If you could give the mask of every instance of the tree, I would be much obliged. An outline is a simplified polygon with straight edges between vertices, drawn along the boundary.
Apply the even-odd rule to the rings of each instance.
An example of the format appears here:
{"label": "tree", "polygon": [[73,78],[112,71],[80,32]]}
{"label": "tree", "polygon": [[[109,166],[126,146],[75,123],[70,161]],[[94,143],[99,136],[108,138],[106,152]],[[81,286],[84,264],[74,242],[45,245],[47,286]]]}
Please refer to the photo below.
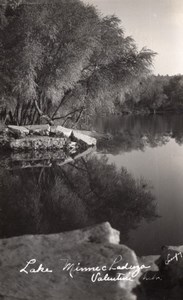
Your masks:
{"label": "tree", "polygon": [[140,103],[137,103],[143,106],[148,108],[151,112],[156,113],[157,110],[164,106],[168,99],[164,92],[164,78],[160,76],[150,76],[152,77],[148,77],[143,83],[142,81],[140,92]]}
{"label": "tree", "polygon": [[167,96],[168,100],[168,108],[175,111],[182,111],[183,109],[183,76],[181,75],[176,75],[171,77],[167,83],[164,87],[164,91]]}
{"label": "tree", "polygon": [[45,117],[49,122],[59,119],[63,120],[64,124],[70,120],[76,124],[82,116],[85,121],[96,111],[111,111],[115,108],[113,99],[122,93],[123,89],[140,76],[145,76],[149,71],[155,53],[147,49],[142,49],[139,53],[132,38],[126,37],[120,26],[120,20],[114,16],[101,17],[94,7],[90,5],[84,5],[80,0],[65,0],[46,1],[37,0],[33,6],[29,1],[7,0],[4,5],[0,6],[1,25],[0,30],[0,63],[3,75],[4,84],[2,86],[1,95],[12,112],[13,118],[17,124],[35,123],[40,121],[40,117]]}
{"label": "tree", "polygon": [[118,111],[130,113],[141,113],[145,114],[163,112],[183,112],[183,75],[167,76],[159,76],[152,75],[135,82],[131,87],[124,92],[123,98],[121,102],[117,98],[116,105],[116,110]]}

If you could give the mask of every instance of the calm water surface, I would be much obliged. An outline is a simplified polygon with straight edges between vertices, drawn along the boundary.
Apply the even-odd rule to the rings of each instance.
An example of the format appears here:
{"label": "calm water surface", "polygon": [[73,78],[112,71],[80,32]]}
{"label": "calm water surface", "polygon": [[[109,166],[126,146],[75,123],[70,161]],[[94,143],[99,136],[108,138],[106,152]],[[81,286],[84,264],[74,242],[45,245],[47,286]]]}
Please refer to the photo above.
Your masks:
{"label": "calm water surface", "polygon": [[[134,249],[139,253],[157,253],[162,245],[178,245],[183,244],[183,153],[183,116],[152,116],[150,117],[132,117],[124,119],[111,121],[112,127],[109,120],[105,124],[105,132],[111,132],[116,138],[116,149],[112,149],[111,153],[107,153],[110,162],[114,163],[117,168],[125,167],[136,179],[140,178],[144,178],[149,185],[156,200],[156,210],[159,216],[155,221],[149,222],[141,220],[137,229],[130,231],[128,245]],[[121,143],[119,146],[117,141],[123,134],[124,140],[121,137]],[[125,133],[127,136],[127,142],[125,145]],[[118,126],[120,133],[116,130]]]}
{"label": "calm water surface", "polygon": [[108,137],[99,139],[97,150],[83,157],[63,165],[56,164],[50,168],[43,166],[23,169],[18,167],[21,160],[24,164],[31,158],[18,156],[14,154],[1,154],[0,167],[0,234],[1,238],[25,234],[50,233],[65,231],[99,223],[105,221],[109,221],[113,227],[121,231],[121,242],[130,246],[139,254],[156,254],[160,252],[161,246],[166,244],[170,245],[183,244],[183,122],[183,116],[127,117],[96,121],[96,130]]}

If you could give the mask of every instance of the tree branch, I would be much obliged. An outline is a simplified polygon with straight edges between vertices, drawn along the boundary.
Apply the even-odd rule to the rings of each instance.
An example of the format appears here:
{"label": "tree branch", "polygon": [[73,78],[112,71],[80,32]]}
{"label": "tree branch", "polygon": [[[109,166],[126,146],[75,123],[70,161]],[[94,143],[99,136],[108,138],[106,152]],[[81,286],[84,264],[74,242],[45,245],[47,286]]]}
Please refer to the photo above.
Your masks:
{"label": "tree branch", "polygon": [[55,115],[56,115],[62,104],[64,104],[65,100],[66,102],[67,97],[71,92],[73,90],[70,89],[68,90],[64,93],[64,95],[61,100],[58,106],[52,116],[52,120],[53,120]]}
{"label": "tree branch", "polygon": [[35,106],[39,114],[42,119],[46,119],[46,120],[49,124],[50,125],[54,125],[54,123],[52,119],[47,115],[44,114],[40,108],[36,99],[35,99],[34,103],[35,101]]}
{"label": "tree branch", "polygon": [[84,107],[83,107],[80,112],[78,117],[77,117],[76,121],[74,125],[74,129],[76,127],[83,113],[84,109]]}
{"label": "tree branch", "polygon": [[77,109],[73,110],[75,111],[70,112],[64,116],[61,116],[53,118],[51,119],[54,120],[62,119],[66,118],[71,115],[77,112],[79,112],[83,111],[84,107],[82,106],[81,108]]}

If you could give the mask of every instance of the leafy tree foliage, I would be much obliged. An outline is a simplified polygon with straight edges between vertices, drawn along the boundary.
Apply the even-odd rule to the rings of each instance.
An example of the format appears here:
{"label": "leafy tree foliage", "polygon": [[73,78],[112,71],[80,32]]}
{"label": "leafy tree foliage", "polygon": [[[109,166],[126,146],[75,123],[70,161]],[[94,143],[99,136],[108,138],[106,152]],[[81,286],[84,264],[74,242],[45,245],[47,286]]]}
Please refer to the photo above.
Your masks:
{"label": "leafy tree foliage", "polygon": [[130,91],[126,92],[122,103],[116,101],[116,110],[119,110],[123,112],[132,113],[145,113],[168,112],[183,112],[183,75],[167,76],[162,76],[158,75],[158,76],[151,75],[141,80],[134,85]]}
{"label": "leafy tree foliage", "polygon": [[170,77],[169,81],[167,83],[164,87],[164,92],[167,96],[168,98],[167,109],[171,110],[183,111],[183,76],[181,75],[175,75],[177,76]]}
{"label": "leafy tree foliage", "polygon": [[14,122],[20,124],[40,122],[40,117],[49,116],[48,121],[60,119],[65,123],[70,121],[77,123],[81,117],[87,122],[96,111],[105,113],[114,111],[114,100],[122,94],[124,89],[128,87],[135,79],[147,75],[155,53],[144,48],[139,52],[134,41],[131,37],[126,37],[120,25],[120,20],[114,16],[102,17],[92,5],[84,5],[80,0],[31,1],[27,0],[6,0],[0,7],[0,16],[1,20],[0,31],[0,44],[1,88],[0,92],[2,100],[11,111]]}

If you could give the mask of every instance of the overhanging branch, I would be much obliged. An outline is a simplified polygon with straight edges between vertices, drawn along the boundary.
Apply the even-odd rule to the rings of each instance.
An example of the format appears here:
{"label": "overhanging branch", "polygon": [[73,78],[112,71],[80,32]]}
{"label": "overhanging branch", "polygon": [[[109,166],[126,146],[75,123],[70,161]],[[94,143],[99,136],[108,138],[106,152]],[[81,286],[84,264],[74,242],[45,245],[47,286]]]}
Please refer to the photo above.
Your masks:
{"label": "overhanging branch", "polygon": [[76,114],[74,113],[83,111],[84,107],[82,105],[82,107],[78,109],[74,109],[76,110],[70,112],[67,114],[63,116],[60,116],[52,118],[52,120],[64,119],[71,115]]}
{"label": "overhanging branch", "polygon": [[40,108],[36,99],[35,99],[34,103],[35,101],[35,106],[41,118],[46,120],[49,124],[50,125],[54,125],[54,123],[52,119],[47,115],[43,113],[43,112]]}

